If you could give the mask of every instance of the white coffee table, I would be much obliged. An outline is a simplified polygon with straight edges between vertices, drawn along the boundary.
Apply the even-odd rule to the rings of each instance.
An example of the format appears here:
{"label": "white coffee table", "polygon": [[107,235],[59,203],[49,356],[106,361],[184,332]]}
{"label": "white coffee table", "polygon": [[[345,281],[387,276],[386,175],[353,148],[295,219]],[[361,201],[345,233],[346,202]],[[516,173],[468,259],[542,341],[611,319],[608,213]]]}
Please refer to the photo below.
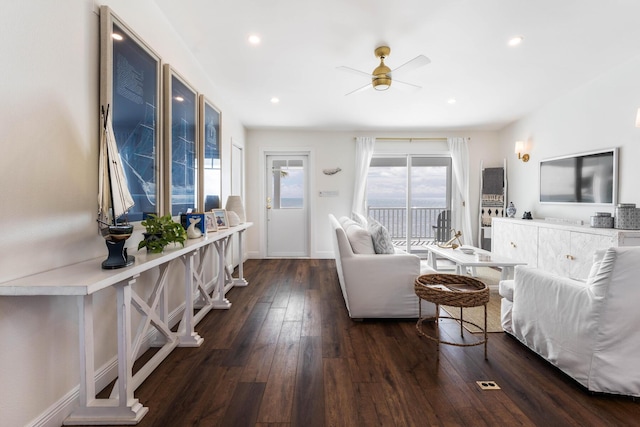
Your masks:
{"label": "white coffee table", "polygon": [[428,245],[426,248],[428,252],[428,258],[429,266],[437,271],[438,267],[437,261],[439,257],[452,261],[456,266],[456,274],[460,275],[467,274],[467,268],[471,267],[473,272],[475,267],[496,267],[501,268],[501,280],[509,279],[513,278],[514,267],[517,265],[526,265],[526,262],[516,260],[503,256],[497,255],[485,250],[469,246],[462,246],[466,249],[473,250],[472,254],[465,253],[459,248],[454,249],[448,248],[442,248],[436,245]]}

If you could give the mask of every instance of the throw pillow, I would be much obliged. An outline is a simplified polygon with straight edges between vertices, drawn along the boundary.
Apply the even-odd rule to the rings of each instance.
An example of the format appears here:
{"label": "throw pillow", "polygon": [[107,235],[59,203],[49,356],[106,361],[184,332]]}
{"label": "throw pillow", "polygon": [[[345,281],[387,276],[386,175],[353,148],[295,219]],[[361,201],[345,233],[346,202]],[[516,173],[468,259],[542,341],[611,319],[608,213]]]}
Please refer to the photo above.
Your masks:
{"label": "throw pillow", "polygon": [[347,237],[354,253],[359,254],[376,254],[371,236],[368,230],[356,225],[351,225],[353,226],[348,227],[346,231]]}
{"label": "throw pillow", "polygon": [[395,250],[389,233],[387,229],[375,219],[369,218],[368,221],[368,229],[371,235],[375,252],[377,254],[394,254]]}
{"label": "throw pillow", "polygon": [[368,222],[366,218],[362,215],[358,213],[353,212],[352,215],[352,219],[356,221],[358,223],[363,227],[366,228],[368,227]]}

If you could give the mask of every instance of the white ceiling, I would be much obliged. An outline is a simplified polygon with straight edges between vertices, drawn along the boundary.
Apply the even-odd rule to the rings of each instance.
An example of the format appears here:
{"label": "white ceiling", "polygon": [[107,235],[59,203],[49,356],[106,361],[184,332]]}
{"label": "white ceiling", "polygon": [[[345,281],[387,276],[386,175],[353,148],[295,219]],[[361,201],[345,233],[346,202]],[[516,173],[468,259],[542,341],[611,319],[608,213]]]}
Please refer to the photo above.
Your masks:
{"label": "white ceiling", "polygon": [[[415,0],[155,0],[221,93],[232,102],[235,113],[247,128],[299,128],[345,130],[410,130],[429,131],[443,129],[496,130],[558,97],[587,83],[606,71],[640,54],[640,0]],[[402,76],[402,80],[422,86],[418,92],[402,92],[394,85],[386,92],[369,90],[345,96],[349,92],[367,83],[367,78],[336,69],[342,65],[370,72],[379,64],[373,52],[379,45],[388,45],[392,51],[386,63],[392,70],[422,53],[433,62]],[[507,46],[507,41],[514,35],[523,35],[523,43],[516,48]],[[258,47],[247,43],[249,34],[259,34],[263,40]],[[274,95],[281,100],[276,106],[269,101]],[[451,97],[458,101],[453,105],[446,103]]]}

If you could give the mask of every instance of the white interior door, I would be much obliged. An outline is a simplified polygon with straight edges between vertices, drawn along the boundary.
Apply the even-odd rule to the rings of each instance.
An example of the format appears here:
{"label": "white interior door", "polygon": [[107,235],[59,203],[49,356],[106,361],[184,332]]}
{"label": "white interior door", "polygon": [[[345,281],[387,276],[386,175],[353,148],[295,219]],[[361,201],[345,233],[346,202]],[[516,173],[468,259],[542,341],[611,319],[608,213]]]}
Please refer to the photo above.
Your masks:
{"label": "white interior door", "polygon": [[265,204],[267,225],[267,257],[309,257],[308,232],[308,199],[307,195],[308,179],[308,155],[296,155],[279,154],[266,156],[266,167],[267,199]]}

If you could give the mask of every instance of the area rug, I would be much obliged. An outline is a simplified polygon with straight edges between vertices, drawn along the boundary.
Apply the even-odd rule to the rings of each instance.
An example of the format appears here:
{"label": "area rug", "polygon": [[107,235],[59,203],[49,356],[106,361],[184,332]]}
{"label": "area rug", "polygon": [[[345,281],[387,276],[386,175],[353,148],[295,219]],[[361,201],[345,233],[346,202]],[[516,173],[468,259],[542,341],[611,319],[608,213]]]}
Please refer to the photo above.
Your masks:
{"label": "area rug", "polygon": [[[498,284],[500,280],[500,271],[492,268],[484,267],[476,268],[476,274],[475,278],[490,286],[490,299],[487,305],[487,332],[504,332],[501,326],[500,313],[500,303],[501,297],[498,292]],[[463,319],[480,325],[484,325],[484,308],[481,306],[473,307],[463,308]],[[445,311],[450,316],[459,320],[460,312],[460,307],[441,306],[441,309]],[[462,325],[470,332],[479,334],[480,330],[472,325],[465,323]]]}

